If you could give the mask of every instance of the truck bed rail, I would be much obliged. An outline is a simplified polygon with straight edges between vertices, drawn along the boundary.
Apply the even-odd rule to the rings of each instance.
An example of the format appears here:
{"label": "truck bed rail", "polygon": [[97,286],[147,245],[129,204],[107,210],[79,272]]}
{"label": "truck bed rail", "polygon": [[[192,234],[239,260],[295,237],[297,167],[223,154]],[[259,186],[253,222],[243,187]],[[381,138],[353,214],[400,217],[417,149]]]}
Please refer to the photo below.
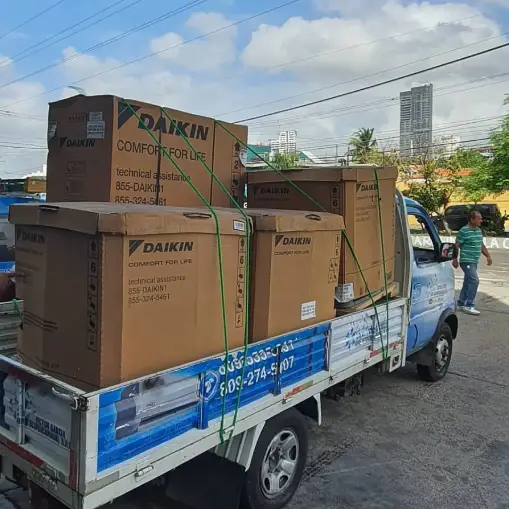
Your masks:
{"label": "truck bed rail", "polygon": [[22,321],[23,303],[22,301],[9,301],[0,303],[0,354],[6,356],[10,356],[16,353],[18,331]]}
{"label": "truck bed rail", "polygon": [[361,371],[384,360],[389,371],[402,365],[406,325],[406,299],[400,298],[389,303],[389,338],[386,337],[387,311],[385,303],[377,307],[378,319],[373,307],[324,323],[249,346],[245,359],[245,369],[242,378],[243,348],[230,352],[226,364],[223,356],[217,356],[109,388],[86,394],[41,373],[0,357],[0,367],[3,407],[0,417],[0,454],[70,508],[94,509],[146,482],[156,478],[192,458],[219,445],[221,428],[235,436]]}

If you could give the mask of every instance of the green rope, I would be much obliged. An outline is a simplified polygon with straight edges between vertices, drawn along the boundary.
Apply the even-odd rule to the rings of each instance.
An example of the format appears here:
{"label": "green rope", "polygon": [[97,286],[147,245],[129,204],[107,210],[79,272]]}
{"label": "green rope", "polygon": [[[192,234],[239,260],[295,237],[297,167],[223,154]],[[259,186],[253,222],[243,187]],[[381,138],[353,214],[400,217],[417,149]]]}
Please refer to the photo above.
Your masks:
{"label": "green rope", "polygon": [[21,310],[19,304],[21,302],[16,299],[12,299],[12,300],[15,310],[17,313],[22,324],[24,321],[24,316],[22,311]]}
{"label": "green rope", "polygon": [[389,300],[387,276],[386,263],[383,229],[381,205],[380,188],[378,172],[378,168],[374,168],[374,173],[376,182],[377,196],[377,203],[379,226],[380,232],[384,279],[386,307],[386,341],[387,341],[385,354],[384,352],[383,337],[381,334],[382,353],[385,361],[389,355],[389,334],[390,330],[389,325]]}
{"label": "green rope", "polygon": [[[324,207],[308,194],[292,180],[286,176],[283,172],[267,161],[259,154],[252,149],[223,125],[219,123],[217,124],[222,128],[232,137],[263,162],[267,164],[271,169],[277,173],[304,197],[308,199],[320,210],[327,213],[328,212],[325,207]],[[368,295],[373,306],[378,328],[382,338],[382,328],[374,298],[367,281],[364,275],[363,270],[356,255],[352,244],[345,230],[343,230],[342,233],[348,248],[355,262],[367,291]],[[382,343],[382,353],[385,351]]]}
{"label": "green rope", "polygon": [[[228,337],[227,322],[225,302],[225,296],[223,272],[223,264],[222,247],[220,233],[219,219],[214,209],[191,181],[189,177],[172,157],[165,148],[143,122],[137,113],[125,99],[121,99],[131,111],[140,124],[148,133],[163,153],[175,167],[197,195],[205,206],[210,212],[214,219],[217,239],[217,249],[219,269],[220,285],[220,291],[222,310],[223,335],[225,344],[228,345]],[[225,368],[225,377],[227,377],[228,370]],[[227,369],[227,358],[226,356],[225,366]],[[225,393],[226,395],[227,385],[225,385]],[[181,138],[186,139],[182,134]]]}
{"label": "green rope", "polygon": [[[180,129],[177,124],[162,107],[160,111],[170,122],[176,131],[194,153],[197,158],[228,197],[244,218],[246,222],[246,245],[245,268],[245,290],[244,301],[245,307],[244,348],[241,372],[241,382],[239,387],[231,430],[229,436],[225,441],[224,437],[225,431],[224,426],[226,406],[226,398],[227,390],[225,389],[222,399],[222,409],[220,433],[221,442],[227,441],[232,437],[236,423],[240,406],[240,401],[245,371],[246,357],[249,341],[249,328],[248,324],[249,316],[249,284],[250,250],[251,226],[250,220],[242,207],[240,207],[236,200],[216,175],[185,135]],[[225,388],[228,386],[228,367],[229,347],[227,339],[225,337],[225,360],[224,364],[225,370]]]}

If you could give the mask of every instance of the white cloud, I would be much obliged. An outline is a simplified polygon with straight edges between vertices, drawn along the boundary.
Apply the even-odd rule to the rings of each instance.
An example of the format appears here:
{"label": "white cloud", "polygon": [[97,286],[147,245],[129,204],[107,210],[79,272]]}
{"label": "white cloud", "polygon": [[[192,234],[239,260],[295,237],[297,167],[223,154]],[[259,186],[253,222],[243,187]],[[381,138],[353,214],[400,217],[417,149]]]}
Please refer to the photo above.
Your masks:
{"label": "white cloud", "polygon": [[483,0],[485,3],[494,5],[494,6],[506,8],[509,7],[509,0]]}
{"label": "white cloud", "polygon": [[[47,102],[34,99],[22,102],[15,108],[0,108],[0,178],[13,178],[19,176],[19,172],[24,169],[31,171],[41,168],[45,160],[45,151],[39,149],[46,146]],[[6,56],[0,55],[0,105],[7,104],[44,92],[44,87],[39,83],[25,81],[4,87],[2,85],[16,78],[15,67],[8,61]]]}
{"label": "white cloud", "polygon": [[[273,98],[275,105],[239,113],[242,117],[248,117],[273,109],[283,108],[351,90],[434,65],[493,46],[500,42],[501,29],[497,24],[472,6],[462,3],[431,4],[426,2],[406,5],[392,1],[370,3],[370,7],[357,9],[362,2],[348,2],[344,0],[318,0],[322,8],[330,10],[329,16],[311,20],[294,17],[279,25],[261,25],[254,33],[241,58],[245,65],[269,76],[281,76],[301,84],[301,90],[326,89],[284,101],[285,91]],[[480,77],[507,72],[501,52],[488,55],[423,75],[321,105],[252,122],[262,133],[277,128],[297,128],[300,138],[336,137],[340,146],[357,127],[372,126],[378,131],[392,130],[391,136],[397,137],[399,124],[398,96],[400,91],[410,87],[413,81],[433,82],[435,86],[434,121],[436,126],[450,122],[500,114],[505,84],[459,93],[460,88],[446,88]],[[458,133],[465,139],[474,136],[476,131],[457,127]],[[343,11],[356,3],[356,15]],[[370,107],[348,109],[355,105],[372,103]],[[446,52],[443,56],[425,60],[421,59]],[[288,66],[279,66],[283,63],[301,60]],[[341,11],[343,17],[334,15],[333,10]],[[384,103],[372,104],[380,99],[389,99]],[[324,112],[321,117],[313,114],[317,111]],[[408,35],[391,38],[391,36],[404,33]],[[473,44],[489,38],[480,44]]]}
{"label": "white cloud", "polygon": [[326,12],[338,12],[345,16],[354,16],[358,14],[361,15],[366,12],[376,10],[384,4],[384,0],[358,0],[354,1],[348,0],[314,0],[316,7],[320,10]]}
{"label": "white cloud", "polygon": [[[183,45],[184,40],[180,35],[173,32],[169,32],[155,39],[150,42],[150,49],[154,52],[165,51],[159,55],[162,59],[170,61],[190,71],[218,71],[221,67],[233,63],[236,58],[236,39],[237,31],[236,27],[231,27],[214,34]],[[186,26],[194,30],[200,35],[206,34],[230,25],[232,22],[220,13],[211,13],[199,12],[191,15],[187,22]]]}
{"label": "white cloud", "polygon": [[[401,4],[391,0],[377,1],[371,9],[363,8],[354,13],[344,14],[345,6],[362,3],[333,0],[324,0],[321,7],[329,9],[322,18],[311,19],[295,16],[278,25],[262,24],[255,28],[246,46],[238,51],[239,37],[234,27],[166,51],[157,56],[126,66],[122,60],[89,54],[70,59],[58,69],[52,88],[93,76],[76,84],[89,94],[113,94],[234,121],[339,93],[464,55],[497,44],[498,38],[467,48],[470,43],[499,35],[503,31],[497,22],[466,3],[425,3]],[[398,95],[400,91],[410,87],[413,81],[433,81],[435,87],[434,116],[436,134],[455,133],[466,139],[480,138],[493,123],[461,124],[468,121],[503,114],[502,97],[509,88],[504,82],[489,87],[473,88],[493,81],[477,82],[455,88],[456,84],[506,71],[507,52],[503,50],[468,62],[352,96],[250,123],[250,138],[254,143],[275,137],[279,130],[297,129],[300,147],[334,155],[336,143],[340,154],[345,150],[348,136],[360,127],[373,127],[384,145],[397,144],[399,121]],[[33,148],[46,145],[47,100],[56,96],[44,96],[21,102],[5,108],[17,114],[1,113],[1,107],[44,92],[45,87],[37,81],[23,81],[3,89],[1,85],[19,76],[16,65],[0,65],[0,161],[0,176],[24,175],[39,171],[45,160],[45,153]],[[200,35],[227,25],[232,22],[221,13],[195,13],[186,22],[186,37],[189,30]],[[169,31],[153,39],[140,52],[159,51],[185,42],[183,34]],[[404,64],[458,47],[465,49],[410,65]],[[61,49],[64,57],[79,54],[79,48],[69,47]],[[68,88],[60,93],[61,98],[76,92]],[[407,32],[413,33],[395,38],[390,36]],[[395,66],[403,66],[395,71],[383,72]],[[252,106],[267,102],[272,103],[258,108]],[[280,65],[296,60],[302,60],[291,65]],[[374,73],[381,73],[366,79],[362,77]],[[305,93],[322,87],[318,93]]]}

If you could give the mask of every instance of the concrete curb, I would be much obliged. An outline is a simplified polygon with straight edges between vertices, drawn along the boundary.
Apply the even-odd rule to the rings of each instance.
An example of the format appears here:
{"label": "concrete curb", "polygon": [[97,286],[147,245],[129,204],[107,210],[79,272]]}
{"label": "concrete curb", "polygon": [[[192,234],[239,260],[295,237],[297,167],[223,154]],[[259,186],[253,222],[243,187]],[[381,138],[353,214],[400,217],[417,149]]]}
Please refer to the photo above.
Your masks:
{"label": "concrete curb", "polygon": [[[509,237],[484,237],[484,244],[488,249],[492,249],[509,250]],[[412,235],[412,242],[415,247],[432,247],[431,239],[426,235]],[[442,242],[455,242],[456,236],[441,236]]]}

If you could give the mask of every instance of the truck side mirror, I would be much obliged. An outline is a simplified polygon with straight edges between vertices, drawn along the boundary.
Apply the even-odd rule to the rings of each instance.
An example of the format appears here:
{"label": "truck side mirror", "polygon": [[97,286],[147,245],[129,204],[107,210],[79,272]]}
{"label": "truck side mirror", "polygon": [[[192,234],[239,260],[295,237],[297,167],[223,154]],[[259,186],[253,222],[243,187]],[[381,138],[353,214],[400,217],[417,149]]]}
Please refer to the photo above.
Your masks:
{"label": "truck side mirror", "polygon": [[440,247],[439,262],[443,262],[450,261],[457,257],[458,253],[455,243],[445,242],[447,243],[441,243]]}

